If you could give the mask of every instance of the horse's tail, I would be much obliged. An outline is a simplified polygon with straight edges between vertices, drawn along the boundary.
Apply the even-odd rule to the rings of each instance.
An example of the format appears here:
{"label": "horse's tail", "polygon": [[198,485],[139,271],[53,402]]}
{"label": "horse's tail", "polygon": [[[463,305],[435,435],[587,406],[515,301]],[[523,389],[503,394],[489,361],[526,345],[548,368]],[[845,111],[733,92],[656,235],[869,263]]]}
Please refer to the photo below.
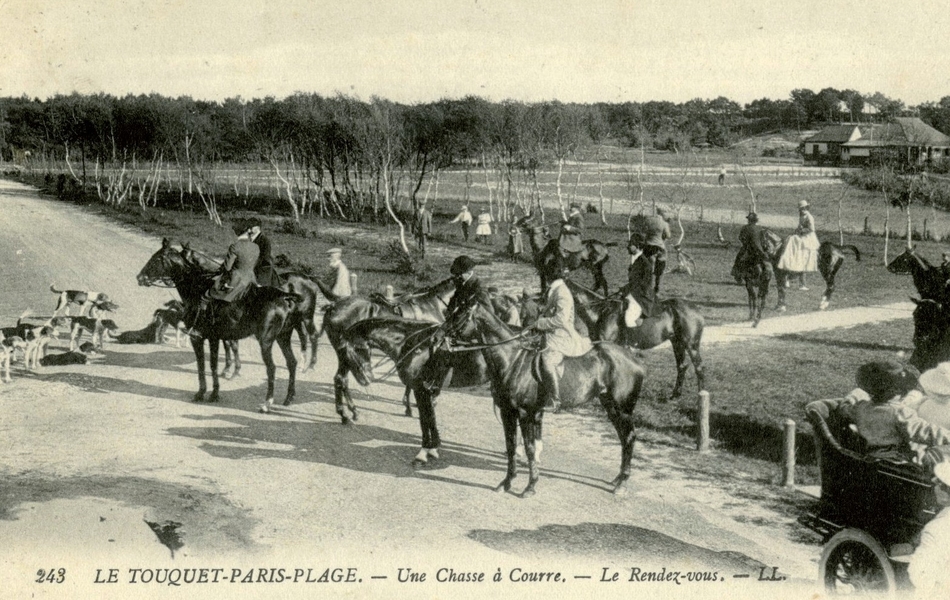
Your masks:
{"label": "horse's tail", "polygon": [[843,245],[838,247],[841,249],[846,249],[850,250],[854,253],[856,262],[861,260],[861,255],[860,250],[856,246],[852,245]]}

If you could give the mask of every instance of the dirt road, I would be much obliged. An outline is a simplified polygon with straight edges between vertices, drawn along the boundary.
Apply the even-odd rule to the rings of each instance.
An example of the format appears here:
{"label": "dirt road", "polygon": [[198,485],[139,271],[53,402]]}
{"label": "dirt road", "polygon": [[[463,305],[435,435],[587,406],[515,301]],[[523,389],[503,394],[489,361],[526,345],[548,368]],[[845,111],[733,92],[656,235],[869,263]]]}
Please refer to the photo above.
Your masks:
{"label": "dirt road", "polygon": [[[545,452],[538,496],[528,499],[492,492],[504,470],[502,430],[485,396],[444,392],[438,407],[444,447],[439,465],[418,472],[409,467],[420,441],[417,421],[402,416],[399,386],[381,382],[356,395],[362,418],[354,427],[341,426],[332,406],[333,354],[323,341],[316,371],[300,375],[297,404],[269,416],[256,412],[264,391],[264,370],[253,341],[241,342],[246,365],[242,378],[224,384],[220,405],[190,403],[196,385],[193,353],[173,346],[110,346],[95,364],[26,371],[17,364],[13,383],[0,385],[0,435],[4,449],[0,474],[0,589],[51,598],[180,596],[184,593],[222,597],[447,597],[518,597],[557,593],[580,597],[681,596],[727,597],[802,593],[816,573],[820,549],[795,522],[802,500],[739,471],[728,482],[703,470],[696,454],[653,433],[637,443],[631,493],[617,498],[606,491],[619,463],[619,446],[605,419],[594,413],[548,415],[545,420]],[[0,181],[0,317],[6,326],[27,308],[47,316],[55,302],[48,285],[105,290],[122,306],[115,319],[127,330],[145,326],[153,309],[169,299],[168,291],[136,287],[134,276],[161,242],[61,203],[43,199],[24,186]],[[447,568],[459,573],[485,573],[486,583],[449,583]],[[560,572],[563,582],[520,582],[525,572]],[[664,583],[642,581],[639,574],[663,570]],[[784,581],[757,581],[775,567]],[[316,583],[323,574],[355,582]],[[716,582],[687,581],[686,570]],[[286,370],[278,369],[278,397],[286,381]],[[149,523],[165,533],[163,545]],[[162,569],[210,569],[192,573]],[[669,573],[684,571],[678,584]]]}

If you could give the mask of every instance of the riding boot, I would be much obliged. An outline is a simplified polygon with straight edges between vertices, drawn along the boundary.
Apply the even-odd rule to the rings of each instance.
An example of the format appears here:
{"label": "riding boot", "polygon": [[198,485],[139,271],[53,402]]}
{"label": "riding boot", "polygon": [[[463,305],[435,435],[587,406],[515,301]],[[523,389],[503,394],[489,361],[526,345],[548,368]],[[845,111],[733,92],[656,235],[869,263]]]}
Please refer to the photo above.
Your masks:
{"label": "riding boot", "polygon": [[556,365],[550,364],[543,356],[539,363],[541,379],[541,391],[544,395],[544,408],[551,408],[554,413],[558,413],[560,409],[559,378]]}
{"label": "riding boot", "polygon": [[202,297],[196,309],[193,317],[192,324],[186,332],[189,337],[194,337],[198,335],[196,328],[199,321],[206,318],[210,301],[210,298],[206,297]]}

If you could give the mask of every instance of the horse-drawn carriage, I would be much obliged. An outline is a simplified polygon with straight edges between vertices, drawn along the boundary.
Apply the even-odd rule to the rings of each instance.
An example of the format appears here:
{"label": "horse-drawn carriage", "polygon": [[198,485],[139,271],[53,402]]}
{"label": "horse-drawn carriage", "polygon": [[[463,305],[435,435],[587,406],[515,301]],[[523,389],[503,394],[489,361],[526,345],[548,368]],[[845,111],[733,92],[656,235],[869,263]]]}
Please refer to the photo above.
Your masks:
{"label": "horse-drawn carriage", "polygon": [[821,481],[821,497],[815,508],[803,517],[803,523],[824,537],[824,547],[819,566],[819,581],[829,593],[893,592],[907,586],[906,565],[891,558],[896,545],[913,543],[926,523],[932,519],[938,511],[930,475],[920,466],[910,462],[898,463],[868,457],[855,449],[860,448],[856,434],[830,410],[828,404],[818,401],[806,406],[806,415],[814,430]]}

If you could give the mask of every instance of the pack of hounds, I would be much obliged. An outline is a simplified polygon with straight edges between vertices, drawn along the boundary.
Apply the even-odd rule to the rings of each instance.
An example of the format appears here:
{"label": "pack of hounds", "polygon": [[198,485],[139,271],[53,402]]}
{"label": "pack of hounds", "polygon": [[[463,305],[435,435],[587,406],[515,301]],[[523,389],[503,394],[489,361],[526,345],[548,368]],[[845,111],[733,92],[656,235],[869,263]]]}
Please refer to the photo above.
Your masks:
{"label": "pack of hounds", "polygon": [[[89,359],[99,357],[106,337],[120,344],[164,344],[166,331],[170,328],[174,329],[177,346],[181,348],[184,328],[183,319],[184,308],[180,301],[172,299],[154,311],[152,321],[145,327],[139,330],[120,332],[117,323],[108,316],[120,307],[105,293],[92,291],[58,290],[53,284],[49,290],[57,295],[57,300],[51,317],[41,322],[28,310],[21,314],[15,325],[0,328],[0,381],[11,383],[11,364],[19,358],[27,370],[34,370],[42,366],[56,366],[86,364]],[[69,351],[55,354],[46,352],[51,341],[59,338],[62,330],[69,330]],[[82,338],[88,332],[91,341],[82,343]]]}

